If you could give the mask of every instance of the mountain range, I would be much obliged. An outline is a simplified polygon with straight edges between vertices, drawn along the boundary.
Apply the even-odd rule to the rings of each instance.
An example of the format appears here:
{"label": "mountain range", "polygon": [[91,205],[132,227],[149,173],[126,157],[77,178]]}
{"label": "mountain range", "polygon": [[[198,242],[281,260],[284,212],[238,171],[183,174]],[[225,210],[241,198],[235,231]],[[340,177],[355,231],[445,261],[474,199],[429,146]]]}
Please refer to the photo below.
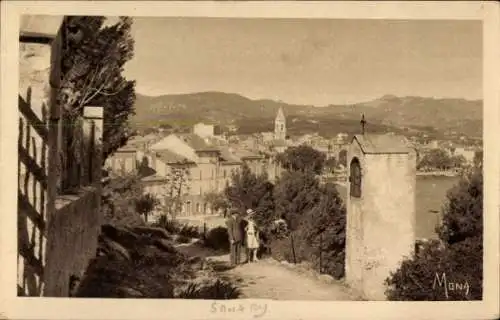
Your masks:
{"label": "mountain range", "polygon": [[292,134],[318,132],[323,135],[330,136],[340,132],[353,133],[359,131],[361,115],[364,114],[367,122],[366,131],[423,132],[438,134],[453,133],[476,137],[482,137],[483,108],[481,100],[450,99],[446,98],[441,99],[411,96],[401,97],[386,95],[372,101],[347,105],[329,105],[324,107],[290,104],[284,102],[264,99],[253,100],[238,94],[219,92],[200,92],[198,93],[165,95],[153,97],[137,94],[135,109],[136,113],[131,122],[137,129],[162,125],[168,127],[188,127],[200,121],[226,126],[235,125],[242,134],[273,130],[273,122],[279,108],[282,107],[287,118],[287,129]]}

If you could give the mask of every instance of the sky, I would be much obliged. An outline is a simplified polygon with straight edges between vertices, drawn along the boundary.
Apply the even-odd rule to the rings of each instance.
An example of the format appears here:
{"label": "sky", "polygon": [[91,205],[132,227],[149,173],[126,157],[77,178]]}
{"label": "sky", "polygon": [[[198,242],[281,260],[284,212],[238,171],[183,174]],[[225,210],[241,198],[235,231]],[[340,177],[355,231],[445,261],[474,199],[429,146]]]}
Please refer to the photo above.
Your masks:
{"label": "sky", "polygon": [[137,80],[137,93],[154,96],[159,95],[211,91],[218,91],[241,94],[252,99],[272,99],[292,103],[321,106],[331,104],[346,104],[372,100],[385,95],[477,99],[482,99],[482,26],[480,21],[427,21],[312,19],[272,19],[147,17],[134,19],[132,31],[135,42],[135,57],[126,64],[126,77]]}

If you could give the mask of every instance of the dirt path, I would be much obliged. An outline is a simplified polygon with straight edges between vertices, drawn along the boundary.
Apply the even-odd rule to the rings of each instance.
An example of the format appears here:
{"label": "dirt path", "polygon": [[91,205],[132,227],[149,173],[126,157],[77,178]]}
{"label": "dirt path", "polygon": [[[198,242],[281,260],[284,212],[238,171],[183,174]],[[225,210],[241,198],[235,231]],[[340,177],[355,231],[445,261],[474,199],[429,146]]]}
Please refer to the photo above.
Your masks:
{"label": "dirt path", "polygon": [[197,245],[190,245],[178,247],[179,250],[191,256],[198,256],[206,258],[213,265],[215,269],[221,276],[230,280],[240,288],[242,294],[240,298],[253,298],[285,300],[358,300],[355,295],[348,290],[340,281],[335,281],[323,276],[315,276],[312,272],[307,273],[291,266],[287,266],[270,258],[261,260],[255,263],[246,263],[233,268],[229,267],[229,255],[217,255]]}

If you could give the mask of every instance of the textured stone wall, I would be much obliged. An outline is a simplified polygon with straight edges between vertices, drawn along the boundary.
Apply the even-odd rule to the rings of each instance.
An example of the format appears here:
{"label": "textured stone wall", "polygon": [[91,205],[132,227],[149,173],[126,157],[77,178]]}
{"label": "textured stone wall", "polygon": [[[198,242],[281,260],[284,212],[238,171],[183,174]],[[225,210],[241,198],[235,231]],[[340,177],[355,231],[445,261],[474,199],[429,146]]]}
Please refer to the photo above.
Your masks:
{"label": "textured stone wall", "polygon": [[72,275],[80,277],[86,269],[88,262],[96,255],[98,234],[100,233],[100,194],[98,188],[91,187],[81,189],[80,194],[61,197],[56,202],[56,212],[50,220],[48,227],[47,256],[47,261],[45,269],[45,289],[42,295],[50,297],[65,297],[69,295],[69,280]]}
{"label": "textured stone wall", "polygon": [[415,240],[415,200],[416,172],[416,157],[415,153],[403,154],[363,154],[357,143],[353,143],[350,147],[348,157],[348,166],[354,157],[359,159],[362,169],[362,193],[361,198],[351,198],[348,185],[347,221],[346,240],[346,279],[349,284],[360,292],[367,300],[385,300],[385,286],[384,282],[391,272],[398,268],[403,258],[413,253]]}

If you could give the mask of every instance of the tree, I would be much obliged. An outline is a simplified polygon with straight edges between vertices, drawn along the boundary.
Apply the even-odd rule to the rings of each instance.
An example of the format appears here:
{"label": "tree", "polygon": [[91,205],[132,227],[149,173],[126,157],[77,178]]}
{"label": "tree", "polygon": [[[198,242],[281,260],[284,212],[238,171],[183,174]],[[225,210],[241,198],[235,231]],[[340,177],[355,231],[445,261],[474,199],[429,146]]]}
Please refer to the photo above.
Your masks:
{"label": "tree", "polygon": [[483,174],[481,169],[475,169],[468,173],[452,188],[448,192],[446,197],[447,199],[443,212],[441,224],[437,227],[437,231],[441,240],[450,245],[464,240],[471,237],[482,236],[483,228]]}
{"label": "tree", "polygon": [[466,158],[462,155],[455,155],[451,157],[450,162],[452,167],[455,168],[463,168],[467,163],[467,162]]}
{"label": "tree", "polygon": [[290,230],[294,230],[298,229],[300,225],[301,217],[318,204],[321,198],[321,194],[319,188],[319,182],[312,173],[297,171],[286,171],[279,180],[275,187],[274,194],[276,213],[277,217],[283,218],[287,223]]}
{"label": "tree", "polygon": [[167,175],[167,179],[166,183],[162,186],[162,195],[164,206],[164,210],[166,214],[172,218],[175,218],[180,211],[182,210],[182,206],[184,195],[189,192],[189,172],[188,163],[185,161],[180,163],[171,165],[170,170]]}
{"label": "tree", "polygon": [[481,149],[480,151],[476,151],[474,155],[474,159],[473,160],[474,166],[478,167],[482,166],[483,160],[483,152]]}
{"label": "tree", "polygon": [[[104,106],[103,159],[124,144],[131,133],[128,121],[130,115],[134,113],[135,91],[135,82],[127,80],[123,75],[125,63],[132,59],[134,50],[134,41],[131,35],[132,18],[122,16],[115,25],[104,26],[105,18],[101,16],[70,16],[64,21],[65,39],[63,43],[62,64],[62,80],[57,99],[65,111],[65,129],[70,130],[77,130],[76,124],[82,116],[83,108],[90,105]],[[66,132],[69,147],[75,149],[79,141],[72,140],[72,135]]]}
{"label": "tree", "polygon": [[321,174],[322,172],[326,157],[325,154],[312,148],[312,147],[305,145],[299,145],[301,146],[288,148],[284,153],[278,154],[277,160],[281,165],[284,169],[292,171],[300,171],[304,172],[308,171],[312,172],[316,174]]}
{"label": "tree", "polygon": [[337,165],[337,160],[333,157],[326,160],[324,165],[325,169],[329,172],[333,172],[335,169]]}
{"label": "tree", "polygon": [[151,213],[159,202],[157,198],[152,194],[151,193],[147,193],[143,195],[138,199],[136,199],[135,204],[136,211],[140,214],[144,216],[144,219],[147,224],[148,220],[148,216],[150,212]]}
{"label": "tree", "polygon": [[[390,300],[482,300],[483,260],[483,210],[482,206],[483,194],[483,173],[481,167],[474,167],[462,177],[459,183],[448,192],[446,205],[443,210],[442,222],[437,228],[440,241],[431,241],[423,245],[421,249],[411,258],[404,260],[400,268],[388,278],[386,282],[389,286],[387,295]],[[441,282],[443,273],[452,278],[452,282],[462,285],[467,283],[469,290],[449,290],[433,285],[438,276]]]}
{"label": "tree", "polygon": [[273,184],[269,182],[267,174],[257,175],[251,172],[250,168],[244,163],[241,170],[233,174],[231,184],[223,191],[232,206],[242,212],[250,208],[256,211],[255,219],[258,226],[262,228],[267,226],[274,216],[274,207],[273,194],[274,188]]}
{"label": "tree", "polygon": [[132,175],[123,175],[125,176],[112,177],[103,187],[101,202],[101,207],[104,217],[105,223],[116,225],[125,225],[129,226],[138,225],[142,225],[144,222],[137,213],[135,206],[135,201],[143,196],[143,189],[139,177]]}
{"label": "tree", "polygon": [[338,163],[344,166],[345,167],[347,167],[347,150],[343,149],[339,152],[339,158]]}
{"label": "tree", "polygon": [[212,212],[216,212],[222,209],[223,210],[228,208],[229,206],[228,200],[226,199],[222,193],[212,192],[208,192],[210,193],[205,194],[204,198],[205,202],[209,203],[212,211]]}
{"label": "tree", "polygon": [[346,220],[346,210],[341,197],[334,184],[327,184],[321,187],[320,186],[321,198],[318,204],[306,214],[303,220],[303,226],[307,245],[313,250],[310,250],[311,255],[310,259],[313,260],[314,264],[319,265],[320,261],[319,256],[322,255],[321,264],[321,271],[331,275],[338,279],[343,277],[344,273]]}
{"label": "tree", "polygon": [[439,149],[431,149],[428,153],[423,156],[418,165],[418,168],[429,168],[441,170],[445,170],[450,169],[453,165],[452,159],[445,150]]}

